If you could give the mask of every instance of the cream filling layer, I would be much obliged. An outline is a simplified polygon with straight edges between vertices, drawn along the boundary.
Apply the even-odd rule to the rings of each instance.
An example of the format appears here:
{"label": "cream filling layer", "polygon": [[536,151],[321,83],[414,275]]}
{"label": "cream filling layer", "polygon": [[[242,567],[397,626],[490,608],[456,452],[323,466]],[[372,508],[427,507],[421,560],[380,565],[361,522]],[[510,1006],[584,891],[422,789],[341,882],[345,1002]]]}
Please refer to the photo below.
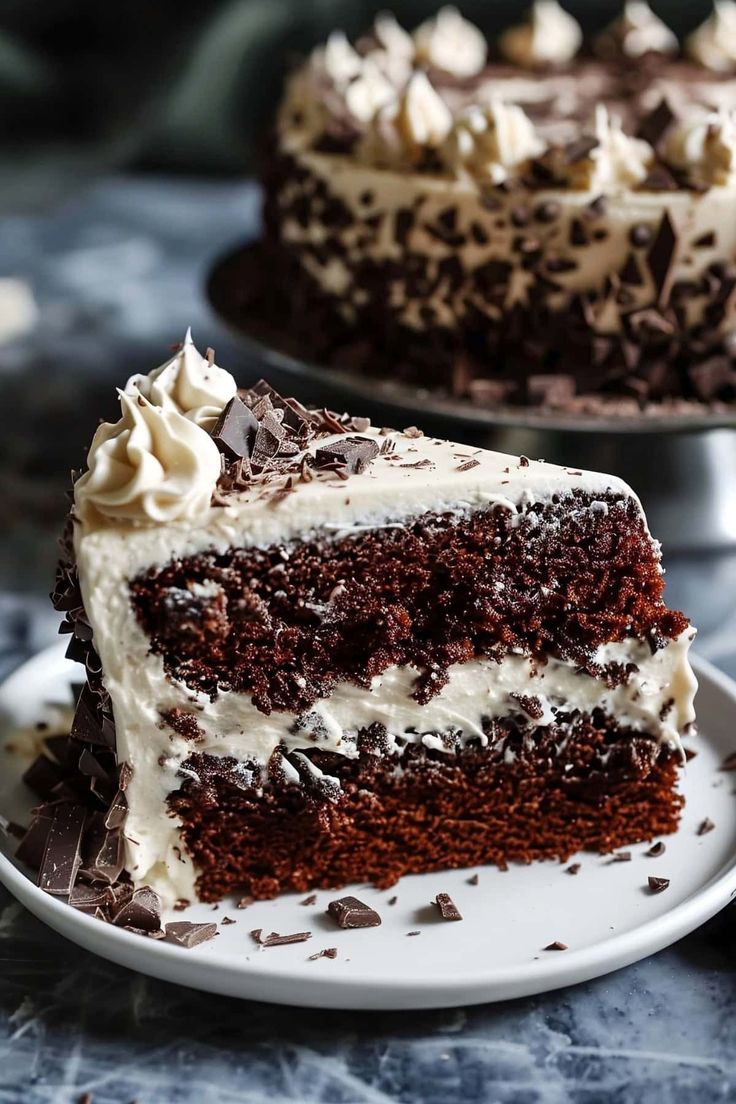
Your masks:
{"label": "cream filling layer", "polygon": [[[392,667],[374,679],[369,688],[341,682],[330,697],[317,702],[306,716],[275,712],[268,717],[257,710],[246,695],[222,693],[213,701],[166,677],[161,657],[141,653],[149,643],[135,624],[131,630],[129,658],[105,676],[115,704],[119,756],[134,768],[128,791],[129,811],[125,829],[127,867],[136,882],[150,884],[166,898],[193,897],[195,872],[182,847],[176,818],[166,815],[166,798],[190,773],[183,765],[193,752],[236,759],[246,782],[259,783],[261,771],[279,745],[303,764],[298,753],[318,748],[355,758],[357,731],[377,722],[384,725],[394,748],[416,742],[442,752],[446,747],[436,733],[457,733],[461,743],[475,737],[485,744],[484,721],[525,714],[516,694],[537,698],[541,714],[534,724],[551,724],[559,713],[602,708],[620,724],[679,748],[682,730],[694,720],[693,701],[696,685],[686,656],[694,633],[691,629],[653,655],[647,646],[633,639],[599,649],[597,661],[637,664],[627,683],[609,690],[601,680],[579,672],[573,664],[553,659],[541,666],[521,655],[509,654],[499,662],[481,658],[451,667],[446,685],[424,706],[411,697],[419,671],[411,667]],[[194,714],[203,736],[194,744],[162,722],[162,714],[175,707]],[[287,773],[297,782],[297,771],[286,764]],[[130,649],[138,653],[131,663]]]}

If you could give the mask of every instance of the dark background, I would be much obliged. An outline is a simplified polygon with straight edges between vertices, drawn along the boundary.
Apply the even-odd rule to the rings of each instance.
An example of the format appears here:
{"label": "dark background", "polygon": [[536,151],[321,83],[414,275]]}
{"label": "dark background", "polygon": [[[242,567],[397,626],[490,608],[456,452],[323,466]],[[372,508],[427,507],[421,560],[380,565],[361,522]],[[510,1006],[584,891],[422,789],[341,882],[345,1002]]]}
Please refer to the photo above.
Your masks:
{"label": "dark background", "polygon": [[[4,119],[2,144],[12,163],[2,175],[42,164],[61,177],[95,168],[129,167],[204,174],[241,173],[252,163],[255,139],[274,105],[288,62],[321,40],[336,26],[353,36],[366,29],[376,11],[390,7],[409,29],[436,10],[438,1],[401,0],[385,3],[362,0],[155,0],[5,0],[0,3],[0,96]],[[461,11],[491,35],[497,30],[519,20],[526,3],[512,0],[462,0]],[[707,15],[707,0],[657,2],[654,9],[682,36]],[[573,0],[564,4],[589,32],[598,30],[621,9],[617,0],[596,3]]]}

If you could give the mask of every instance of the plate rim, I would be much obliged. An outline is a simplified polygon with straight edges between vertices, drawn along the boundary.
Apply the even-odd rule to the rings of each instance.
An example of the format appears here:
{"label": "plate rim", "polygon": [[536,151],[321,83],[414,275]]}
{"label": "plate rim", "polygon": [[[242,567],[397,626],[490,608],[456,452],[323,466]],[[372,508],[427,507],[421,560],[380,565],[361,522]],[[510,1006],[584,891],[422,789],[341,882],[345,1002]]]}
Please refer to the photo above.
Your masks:
{"label": "plate rim", "polygon": [[[313,975],[307,988],[302,977],[295,978],[293,972],[275,973],[245,956],[234,965],[231,957],[219,956],[212,944],[204,957],[176,945],[146,939],[96,919],[41,891],[14,860],[0,850],[0,882],[34,916],[79,946],[117,964],[160,979],[227,996],[302,1007],[367,1010],[446,1008],[495,1002],[539,994],[603,976],[649,956],[683,938],[721,910],[736,894],[736,851],[704,886],[663,914],[647,920],[629,930],[565,954],[493,970],[492,976],[483,973],[471,980],[439,980],[431,976],[374,982],[366,971],[344,976]],[[736,709],[736,682],[709,661],[695,654],[692,658],[695,674],[731,699]],[[15,678],[64,654],[59,644],[51,645],[17,667],[0,685],[4,693]]]}

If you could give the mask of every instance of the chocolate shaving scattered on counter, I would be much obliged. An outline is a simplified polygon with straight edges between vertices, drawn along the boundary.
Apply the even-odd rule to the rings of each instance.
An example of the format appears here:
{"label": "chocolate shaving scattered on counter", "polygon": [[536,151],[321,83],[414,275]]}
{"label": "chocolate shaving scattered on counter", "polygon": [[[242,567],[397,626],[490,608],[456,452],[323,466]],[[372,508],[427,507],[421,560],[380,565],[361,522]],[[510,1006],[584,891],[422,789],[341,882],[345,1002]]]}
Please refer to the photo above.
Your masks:
{"label": "chocolate shaving scattered on counter", "polygon": [[581,868],[581,864],[578,862],[572,864],[566,868],[565,872],[571,875],[577,875]]}
{"label": "chocolate shaving scattered on counter", "polygon": [[240,898],[235,907],[239,909],[244,909],[249,907],[253,904],[255,899],[250,896],[245,896]]}
{"label": "chocolate shaving scattered on counter", "polygon": [[555,941],[542,948],[546,951],[564,951],[568,949],[567,945],[560,941]]}
{"label": "chocolate shaving scattered on counter", "polygon": [[398,898],[395,894],[387,900],[387,905],[390,906],[394,906],[397,902]]}
{"label": "chocolate shaving scattered on counter", "polygon": [[613,863],[631,862],[632,856],[631,851],[621,851],[613,854],[608,862]]}
{"label": "chocolate shaving scattered on counter", "polygon": [[653,894],[657,894],[662,892],[668,888],[670,884],[670,879],[661,877],[649,876],[648,879],[648,885],[649,891]]}
{"label": "chocolate shaving scattered on counter", "polygon": [[164,941],[189,949],[193,948],[204,942],[213,938],[218,934],[217,925],[213,923],[194,923],[185,921],[166,923]]}
{"label": "chocolate shaving scattered on counter", "polygon": [[693,749],[688,747],[684,747],[683,750],[685,757],[686,761],[690,761],[697,756],[697,752]]}
{"label": "chocolate shaving scattered on counter", "polygon": [[379,926],[382,919],[376,910],[352,896],[346,896],[329,903],[327,912],[337,923],[339,927],[346,929],[358,929]]}
{"label": "chocolate shaving scattered on counter", "polygon": [[732,771],[736,770],[736,752],[732,752],[726,757],[721,764],[720,769],[722,771]]}
{"label": "chocolate shaving scattered on counter", "polygon": [[413,930],[406,933],[408,937],[412,937],[417,936],[421,934],[420,930]]}
{"label": "chocolate shaving scattered on counter", "polygon": [[262,945],[262,929],[258,928],[250,931],[251,936],[257,944]]}
{"label": "chocolate shaving scattered on counter", "polygon": [[715,823],[710,818],[706,817],[701,822],[697,830],[697,835],[702,836],[709,833],[715,829]]}
{"label": "chocolate shaving scattered on counter", "polygon": [[480,465],[480,462],[476,459],[469,459],[459,465],[456,470],[462,472],[470,470]]}
{"label": "chocolate shaving scattered on counter", "polygon": [[307,897],[300,902],[301,905],[306,906],[310,906],[315,904],[317,900],[317,895],[313,893]]}
{"label": "chocolate shaving scattered on counter", "polygon": [[479,874],[475,872],[468,880],[468,884],[476,887],[479,883]]}
{"label": "chocolate shaving scattered on counter", "polygon": [[233,918],[226,916],[220,921],[220,926],[227,926],[235,924],[237,921]]}
{"label": "chocolate shaving scattered on counter", "polygon": [[450,896],[445,892],[440,892],[435,898],[434,903],[439,911],[442,919],[446,921],[460,921],[464,918]]}
{"label": "chocolate shaving scattered on counter", "polygon": [[666,847],[662,841],[658,841],[651,846],[645,853],[647,857],[659,857],[665,853]]}
{"label": "chocolate shaving scattered on counter", "polygon": [[332,959],[332,960],[336,959],[338,953],[337,948],[333,947],[323,949],[309,956],[308,957],[308,961],[315,961],[324,958]]}

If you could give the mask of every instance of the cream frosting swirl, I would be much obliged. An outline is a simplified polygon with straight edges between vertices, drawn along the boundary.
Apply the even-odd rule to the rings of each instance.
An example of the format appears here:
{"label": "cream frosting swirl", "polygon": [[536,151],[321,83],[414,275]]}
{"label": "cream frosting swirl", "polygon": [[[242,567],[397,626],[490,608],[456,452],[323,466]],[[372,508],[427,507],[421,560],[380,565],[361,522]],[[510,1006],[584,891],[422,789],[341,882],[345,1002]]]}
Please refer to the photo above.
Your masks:
{"label": "cream frosting swirl", "polygon": [[417,61],[460,78],[476,76],[484,68],[487,55],[487,42],[481,31],[466,19],[451,5],[441,8],[434,18],[428,20],[415,29],[413,36]]}
{"label": "cream frosting swirl", "polygon": [[471,107],[459,113],[443,146],[443,159],[451,171],[462,172],[497,183],[504,181],[518,166],[541,153],[544,147],[531,121],[519,106],[496,101],[486,108]]}
{"label": "cream frosting swirl", "polygon": [[601,56],[622,56],[634,59],[649,53],[672,55],[678,52],[678,39],[668,26],[653,12],[646,0],[627,0],[620,16],[604,30],[595,42],[596,50]]}
{"label": "cream frosting swirl", "polygon": [[453,123],[451,112],[422,71],[417,71],[412,76],[399,98],[376,113],[357,148],[357,156],[366,163],[380,167],[397,168],[415,165],[427,149],[438,149],[447,136]]}
{"label": "cream frosting swirl", "polygon": [[624,134],[619,117],[610,115],[606,107],[600,104],[596,107],[592,137],[596,139],[596,144],[583,156],[572,162],[565,156],[561,157],[553,155],[547,158],[554,175],[571,188],[585,190],[593,189],[608,192],[637,185],[645,178],[654,159],[654,152],[647,142]]}
{"label": "cream frosting swirl", "polygon": [[560,6],[557,0],[535,0],[525,24],[509,28],[499,38],[499,49],[505,58],[522,67],[529,68],[545,65],[559,65],[567,63],[575,56],[582,42],[582,31],[576,20]]}
{"label": "cream frosting swirl", "polygon": [[219,451],[211,437],[193,421],[171,407],[165,409],[155,406],[141,394],[132,394],[120,391],[122,415],[118,423],[102,423],[96,432],[88,454],[88,470],[76,483],[74,489],[75,513],[85,524],[92,525],[100,518],[144,524],[159,524],[196,516],[207,511],[221,470]]}
{"label": "cream frosting swirl", "polygon": [[396,95],[394,85],[388,77],[375,56],[368,56],[362,60],[360,74],[348,84],[344,92],[345,105],[351,115],[363,123],[368,123],[380,108],[394,100]]}
{"label": "cream frosting swirl", "polygon": [[715,0],[712,15],[686,39],[687,52],[692,58],[705,67],[716,72],[728,72],[736,69],[736,3],[732,0]]}
{"label": "cream frosting swirl", "polygon": [[147,375],[135,375],[130,378],[125,387],[126,394],[134,396],[139,393],[152,404],[164,410],[174,410],[210,433],[220,413],[238,390],[233,376],[199,353],[192,340],[191,330],[187,330],[184,341],[173,357]]}
{"label": "cream frosting swirl", "polygon": [[317,69],[321,71],[337,86],[344,85],[360,74],[361,66],[361,58],[342,31],[332,31],[324,46],[315,49],[310,56],[309,63]]}
{"label": "cream frosting swirl", "polygon": [[732,183],[736,175],[736,112],[719,111],[706,114],[699,114],[684,120],[671,131],[666,146],[666,158],[672,165],[691,172],[708,184],[725,185]]}

